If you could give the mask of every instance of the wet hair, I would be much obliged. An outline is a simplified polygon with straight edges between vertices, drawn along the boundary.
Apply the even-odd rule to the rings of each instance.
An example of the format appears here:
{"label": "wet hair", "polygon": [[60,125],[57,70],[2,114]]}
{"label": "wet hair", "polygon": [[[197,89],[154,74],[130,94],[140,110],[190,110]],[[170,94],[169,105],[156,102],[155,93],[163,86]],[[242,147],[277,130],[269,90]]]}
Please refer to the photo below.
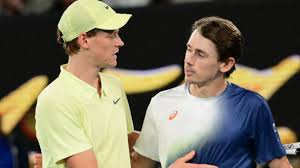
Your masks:
{"label": "wet hair", "polygon": [[[62,32],[58,29],[57,30],[57,41],[64,49],[66,54],[71,56],[72,55],[78,53],[78,52],[80,49],[80,47],[77,41],[79,39],[77,38],[76,38],[70,41],[66,42],[63,40],[62,36],[63,36]],[[110,34],[114,32],[114,30],[105,30],[97,29],[93,29],[87,32],[86,31],[87,37],[92,37],[96,35],[97,33],[97,32],[101,31],[106,32]]]}
{"label": "wet hair", "polygon": [[[229,57],[233,57],[236,61],[238,61],[242,55],[244,43],[243,37],[241,33],[237,27],[230,21],[216,16],[213,16],[209,17],[205,17],[196,21],[193,25],[192,27],[192,31],[197,30],[202,35],[206,38],[210,40],[215,44],[219,58],[219,61],[223,62],[227,60]],[[225,77],[228,78],[232,72],[236,69],[234,64],[233,66],[229,71],[225,73]]]}

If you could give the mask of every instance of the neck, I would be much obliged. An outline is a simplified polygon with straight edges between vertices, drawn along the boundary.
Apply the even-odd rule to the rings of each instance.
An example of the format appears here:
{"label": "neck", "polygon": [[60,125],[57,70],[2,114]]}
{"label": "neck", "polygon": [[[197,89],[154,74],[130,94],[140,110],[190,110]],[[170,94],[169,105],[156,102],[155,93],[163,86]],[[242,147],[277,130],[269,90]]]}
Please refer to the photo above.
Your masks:
{"label": "neck", "polygon": [[99,85],[100,80],[99,75],[100,68],[93,65],[88,62],[86,58],[84,58],[84,55],[79,55],[73,54],[75,55],[69,56],[68,64],[66,68],[67,72],[68,71],[83,81],[89,84],[97,89],[99,89]]}
{"label": "neck", "polygon": [[190,94],[194,96],[199,97],[206,98],[219,96],[226,88],[228,84],[226,80],[223,77],[222,79],[216,80],[215,81],[203,84],[197,83],[190,83],[188,87],[189,89]]}

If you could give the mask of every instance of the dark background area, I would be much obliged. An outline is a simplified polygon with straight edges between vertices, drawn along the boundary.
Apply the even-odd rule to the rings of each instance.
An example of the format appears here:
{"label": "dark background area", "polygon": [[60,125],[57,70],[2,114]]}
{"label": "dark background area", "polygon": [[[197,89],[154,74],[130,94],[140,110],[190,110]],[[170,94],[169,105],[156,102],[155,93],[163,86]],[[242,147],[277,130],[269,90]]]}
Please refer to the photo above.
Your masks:
{"label": "dark background area", "polygon": [[[231,20],[239,27],[245,38],[245,50],[244,57],[240,60],[239,64],[259,69],[265,69],[275,65],[286,57],[295,54],[300,54],[300,29],[299,14],[300,8],[299,4],[286,2],[276,3],[225,3],[221,1],[221,3],[201,3],[177,5],[161,5],[148,7],[127,9],[119,9],[118,12],[123,12],[132,13],[133,16],[129,23],[120,31],[120,35],[125,42],[125,46],[123,47],[118,55],[118,67],[129,69],[149,69],[174,64],[182,65],[185,51],[185,45],[190,33],[191,26],[194,21],[204,16],[217,15]],[[67,61],[67,57],[64,53],[63,49],[56,43],[56,26],[59,18],[59,14],[53,14],[51,15],[36,16],[8,17],[0,17],[0,31],[1,35],[0,46],[1,50],[0,83],[0,97],[4,96],[29,79],[37,75],[44,74],[48,76],[51,81],[56,78],[59,73],[59,66]],[[300,135],[299,117],[300,117],[299,103],[300,73],[297,73],[280,89],[269,99],[269,103],[278,126],[287,126],[291,128]],[[141,94],[128,95],[136,130],[140,130],[146,109],[151,97],[161,90],[176,86],[183,80],[183,75],[181,77],[166,87],[153,91]]]}

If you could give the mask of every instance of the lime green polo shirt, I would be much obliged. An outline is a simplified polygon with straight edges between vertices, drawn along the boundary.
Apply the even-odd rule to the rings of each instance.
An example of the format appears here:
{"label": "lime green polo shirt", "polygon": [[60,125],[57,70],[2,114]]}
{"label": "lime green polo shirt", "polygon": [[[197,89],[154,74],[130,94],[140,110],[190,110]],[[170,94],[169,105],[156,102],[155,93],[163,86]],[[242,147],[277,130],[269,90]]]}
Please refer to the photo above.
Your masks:
{"label": "lime green polo shirt", "polygon": [[133,124],[127,99],[119,81],[115,78],[107,74],[99,73],[102,86],[102,93],[100,97],[95,88],[81,80],[67,71],[62,66],[60,75],[42,91],[37,100],[36,113],[36,129],[38,141],[43,155],[43,167],[52,168],[57,168],[66,167],[64,159],[78,153],[91,149],[95,153],[99,167],[108,168],[130,168],[130,161],[127,135],[133,131]]}

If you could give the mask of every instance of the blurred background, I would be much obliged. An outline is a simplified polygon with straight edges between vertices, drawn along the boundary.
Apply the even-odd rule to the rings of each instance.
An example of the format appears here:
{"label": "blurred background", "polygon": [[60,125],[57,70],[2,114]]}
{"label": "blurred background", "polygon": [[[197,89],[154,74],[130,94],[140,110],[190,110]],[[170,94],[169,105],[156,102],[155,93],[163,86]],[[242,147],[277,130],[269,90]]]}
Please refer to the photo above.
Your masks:
{"label": "blurred background", "polygon": [[[105,73],[111,73],[119,76],[127,93],[136,130],[140,130],[142,125],[146,109],[151,97],[160,91],[179,85],[183,82],[182,65],[187,41],[191,31],[191,26],[194,21],[205,16],[217,15],[231,20],[238,26],[245,38],[245,49],[244,56],[239,60],[237,70],[229,80],[242,86],[258,92],[268,100],[283,143],[293,143],[299,141],[300,129],[300,110],[299,106],[300,80],[300,24],[299,19],[300,3],[294,0],[143,0],[104,0],[119,12],[134,14],[129,23],[119,33],[125,44],[118,54],[118,68],[104,70]],[[43,88],[58,76],[60,65],[66,63],[67,57],[61,47],[56,42],[56,27],[60,16],[65,8],[75,0],[0,0],[0,54],[1,58],[0,73],[0,168],[12,167],[17,168],[29,168],[32,153],[40,151],[35,135],[34,124],[34,110],[37,96]],[[300,167],[298,157],[294,156],[289,156],[295,167]],[[7,164],[12,160],[13,165]]]}

